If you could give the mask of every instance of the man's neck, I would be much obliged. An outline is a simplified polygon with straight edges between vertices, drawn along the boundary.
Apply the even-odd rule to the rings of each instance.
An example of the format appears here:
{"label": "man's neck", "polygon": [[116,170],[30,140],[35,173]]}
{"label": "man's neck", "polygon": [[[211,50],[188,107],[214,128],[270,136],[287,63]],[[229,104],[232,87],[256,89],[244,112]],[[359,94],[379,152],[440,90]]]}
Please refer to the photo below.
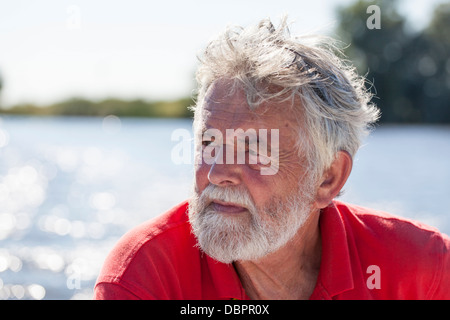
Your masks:
{"label": "man's neck", "polygon": [[320,267],[321,253],[321,240],[319,224],[319,212],[311,214],[306,222],[297,233],[287,244],[275,252],[255,261],[238,261],[234,262],[234,266],[240,278],[247,295],[252,299],[256,300],[263,299],[287,299],[291,300],[304,299],[309,299],[315,287]]}

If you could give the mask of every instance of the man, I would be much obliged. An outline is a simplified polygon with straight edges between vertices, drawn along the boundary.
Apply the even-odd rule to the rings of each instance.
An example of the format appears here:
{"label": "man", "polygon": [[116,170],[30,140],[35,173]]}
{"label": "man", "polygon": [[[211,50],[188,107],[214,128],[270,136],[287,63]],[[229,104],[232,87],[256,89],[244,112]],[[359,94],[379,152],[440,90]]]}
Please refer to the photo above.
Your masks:
{"label": "man", "polygon": [[333,53],[334,49],[330,41],[319,43],[317,38],[291,38],[284,20],[277,29],[266,19],[254,27],[229,29],[210,43],[203,54],[197,76],[199,87],[194,123],[196,149],[195,180],[191,199],[173,208],[163,215],[136,228],[123,237],[107,258],[95,288],[95,299],[439,299],[450,298],[450,239],[436,230],[419,223],[335,200],[351,172],[353,158],[370,126],[378,118],[378,110],[368,102],[371,97],[364,89],[364,81],[348,66]]}

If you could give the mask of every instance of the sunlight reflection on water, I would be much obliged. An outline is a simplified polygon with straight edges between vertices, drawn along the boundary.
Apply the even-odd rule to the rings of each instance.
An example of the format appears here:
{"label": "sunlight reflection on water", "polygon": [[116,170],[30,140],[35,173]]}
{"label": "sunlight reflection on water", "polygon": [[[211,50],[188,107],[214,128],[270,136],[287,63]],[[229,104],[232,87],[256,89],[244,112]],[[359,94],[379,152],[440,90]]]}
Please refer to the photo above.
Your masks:
{"label": "sunlight reflection on water", "polygon": [[[113,116],[103,118],[36,118],[14,117],[4,118],[1,124],[0,137],[0,299],[89,299],[92,295],[92,288],[105,256],[120,236],[133,226],[158,214],[186,198],[191,170],[179,166],[174,168],[170,165],[170,132],[179,127],[190,128],[190,121],[168,121],[130,119],[125,121]],[[156,148],[152,140],[155,136],[168,139]]]}

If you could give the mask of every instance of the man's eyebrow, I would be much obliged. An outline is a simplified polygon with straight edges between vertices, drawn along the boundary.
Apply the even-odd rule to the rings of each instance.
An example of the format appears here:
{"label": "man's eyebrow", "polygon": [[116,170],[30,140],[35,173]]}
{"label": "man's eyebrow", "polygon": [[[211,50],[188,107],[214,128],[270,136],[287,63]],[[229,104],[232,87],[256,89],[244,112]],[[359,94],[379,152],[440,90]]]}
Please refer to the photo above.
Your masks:
{"label": "man's eyebrow", "polygon": [[202,123],[201,128],[201,132],[203,136],[205,133],[209,133],[208,134],[212,132],[213,131],[217,130],[217,129],[211,126],[209,126],[205,123]]}
{"label": "man's eyebrow", "polygon": [[[270,147],[272,142],[270,136],[273,129],[269,129],[262,128],[258,129],[254,129],[256,133],[256,144],[258,145],[265,142],[268,147]],[[206,123],[201,123],[201,134],[202,138],[206,137],[208,138],[212,137],[216,137],[215,132],[216,128],[207,125]],[[232,135],[239,142],[243,141],[247,145],[249,145],[251,140],[252,141],[251,137],[245,134]],[[266,134],[260,134],[262,130],[266,130]],[[242,128],[232,129],[230,130],[237,130]],[[248,130],[253,128],[247,128]],[[225,137],[227,135],[222,135]]]}
{"label": "man's eyebrow", "polygon": [[202,138],[208,138],[215,137],[215,136],[209,129],[205,129],[203,130],[202,131]]}

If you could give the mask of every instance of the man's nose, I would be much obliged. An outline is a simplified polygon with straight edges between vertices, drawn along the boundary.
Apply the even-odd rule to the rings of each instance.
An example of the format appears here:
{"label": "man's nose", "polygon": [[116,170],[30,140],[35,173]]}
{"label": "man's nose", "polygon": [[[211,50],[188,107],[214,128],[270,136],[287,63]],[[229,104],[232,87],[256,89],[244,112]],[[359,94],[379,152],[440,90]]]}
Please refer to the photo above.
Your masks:
{"label": "man's nose", "polygon": [[[213,184],[219,186],[226,186],[237,185],[241,183],[241,176],[242,164],[236,164],[236,158],[232,163],[228,163],[226,158],[228,157],[224,156],[223,147],[211,165],[208,175],[208,180]],[[230,158],[228,158],[228,162],[230,162]]]}

